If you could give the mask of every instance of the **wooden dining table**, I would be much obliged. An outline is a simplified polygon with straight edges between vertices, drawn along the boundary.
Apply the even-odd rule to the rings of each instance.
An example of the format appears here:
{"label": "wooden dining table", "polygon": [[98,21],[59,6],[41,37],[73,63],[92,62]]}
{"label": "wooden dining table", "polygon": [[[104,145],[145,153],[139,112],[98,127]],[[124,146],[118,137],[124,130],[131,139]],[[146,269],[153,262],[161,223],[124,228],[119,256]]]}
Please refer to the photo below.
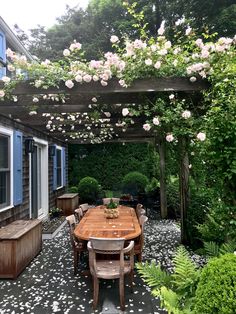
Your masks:
{"label": "wooden dining table", "polygon": [[106,218],[104,212],[105,207],[106,206],[103,205],[92,208],[91,207],[83,217],[75,228],[74,233],[77,238],[84,240],[89,240],[90,237],[107,238],[123,238],[128,241],[137,237],[141,234],[141,230],[139,222],[134,208],[120,205],[118,208],[119,212],[119,216],[116,218]]}

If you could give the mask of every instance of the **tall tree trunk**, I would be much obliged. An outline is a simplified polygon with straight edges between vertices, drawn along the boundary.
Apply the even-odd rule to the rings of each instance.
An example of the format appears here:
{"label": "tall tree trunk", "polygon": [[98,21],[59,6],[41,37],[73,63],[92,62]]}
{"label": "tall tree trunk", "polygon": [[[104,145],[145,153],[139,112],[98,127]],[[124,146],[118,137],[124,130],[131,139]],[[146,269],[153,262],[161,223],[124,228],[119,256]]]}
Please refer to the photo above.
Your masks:
{"label": "tall tree trunk", "polygon": [[186,137],[182,137],[179,139],[180,151],[180,171],[179,175],[180,187],[180,200],[181,222],[181,242],[186,245],[189,241],[188,242],[187,221],[187,214],[189,202],[189,159],[187,147],[188,145],[188,140]]}
{"label": "tall tree trunk", "polygon": [[161,213],[161,217],[162,219],[166,219],[168,215],[167,208],[166,186],[165,169],[165,143],[164,139],[160,137],[157,141],[158,145],[159,154],[160,160],[160,191]]}

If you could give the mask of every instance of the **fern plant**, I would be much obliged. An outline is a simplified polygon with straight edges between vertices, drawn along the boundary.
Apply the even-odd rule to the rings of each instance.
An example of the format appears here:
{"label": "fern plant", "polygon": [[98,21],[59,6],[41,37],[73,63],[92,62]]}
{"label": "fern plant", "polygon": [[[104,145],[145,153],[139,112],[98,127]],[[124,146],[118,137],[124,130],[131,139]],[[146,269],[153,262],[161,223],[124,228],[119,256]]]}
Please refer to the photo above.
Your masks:
{"label": "fern plant", "polygon": [[161,301],[161,305],[168,310],[168,314],[189,314],[193,312],[191,308],[193,303],[192,301],[195,295],[196,288],[199,280],[200,274],[200,270],[197,269],[196,265],[192,262],[188,253],[185,248],[181,246],[177,250],[176,254],[173,260],[174,268],[174,273],[170,274],[165,271],[161,269],[160,265],[157,266],[154,262],[142,264],[140,263],[137,264],[137,268],[139,273],[143,279],[152,289],[152,294],[155,296],[159,296]]}
{"label": "fern plant", "polygon": [[218,257],[225,254],[234,252],[236,248],[236,244],[235,241],[231,241],[224,243],[221,245],[218,244],[218,243],[211,241],[209,242],[204,242],[204,248],[205,252],[208,257]]}

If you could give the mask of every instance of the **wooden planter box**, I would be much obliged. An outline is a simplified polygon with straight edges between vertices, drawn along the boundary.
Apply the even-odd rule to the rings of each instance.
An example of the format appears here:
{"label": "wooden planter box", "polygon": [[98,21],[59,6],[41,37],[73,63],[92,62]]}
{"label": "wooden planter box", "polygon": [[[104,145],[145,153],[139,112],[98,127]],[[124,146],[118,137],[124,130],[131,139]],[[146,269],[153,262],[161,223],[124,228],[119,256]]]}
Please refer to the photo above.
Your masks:
{"label": "wooden planter box", "polygon": [[73,214],[75,209],[78,208],[79,202],[79,198],[78,193],[70,193],[68,194],[64,194],[57,198],[57,207],[61,209],[62,209],[63,215],[67,216]]}
{"label": "wooden planter box", "polygon": [[42,249],[42,222],[37,219],[32,220],[18,220],[0,229],[0,278],[16,278]]}

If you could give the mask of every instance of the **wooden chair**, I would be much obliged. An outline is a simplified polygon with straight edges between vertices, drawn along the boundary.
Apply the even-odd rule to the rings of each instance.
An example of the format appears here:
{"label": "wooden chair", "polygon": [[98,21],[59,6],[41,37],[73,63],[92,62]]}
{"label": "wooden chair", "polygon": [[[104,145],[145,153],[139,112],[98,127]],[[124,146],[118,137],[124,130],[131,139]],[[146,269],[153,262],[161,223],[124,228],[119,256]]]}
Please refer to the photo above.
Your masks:
{"label": "wooden chair", "polygon": [[74,212],[76,223],[80,223],[79,222],[82,218],[84,214],[84,213],[81,207],[80,207],[76,209],[75,210]]}
{"label": "wooden chair", "polygon": [[144,242],[144,226],[147,221],[148,221],[148,217],[144,215],[142,215],[139,217],[139,221],[141,229],[141,235],[134,240],[135,244],[134,245],[134,255],[137,255],[138,262],[142,262],[142,254]]}
{"label": "wooden chair", "polygon": [[111,197],[113,198],[103,198],[103,205],[106,205],[110,203],[111,199],[112,199],[114,203],[118,203],[119,205],[120,199],[121,198],[115,198]]}
{"label": "wooden chair", "polygon": [[142,215],[145,215],[146,214],[146,210],[144,209],[142,204],[138,203],[140,204],[137,204],[136,209],[136,214],[138,218]]}
{"label": "wooden chair", "polygon": [[86,213],[89,208],[89,204],[88,203],[84,203],[80,205],[79,208],[81,208],[83,212],[83,214]]}
{"label": "wooden chair", "polygon": [[[133,284],[134,260],[134,243],[135,242],[131,241],[128,246],[124,248],[124,239],[120,238],[116,239],[104,238],[90,238],[90,241],[88,242],[89,260],[90,271],[93,278],[93,309],[96,309],[98,301],[99,289],[99,279],[119,279],[120,302],[121,310],[124,310],[125,306],[124,289],[124,276],[129,274],[130,278],[131,288]],[[119,259],[114,259],[108,258],[104,260],[97,259],[97,256],[102,254],[109,255],[111,258],[113,254],[114,255],[119,256]],[[123,255],[129,253],[129,259],[125,260]]]}
{"label": "wooden chair", "polygon": [[87,241],[80,240],[75,237],[74,235],[74,231],[76,223],[76,220],[74,215],[71,215],[66,217],[67,222],[69,226],[70,234],[70,239],[73,251],[74,259],[74,274],[77,274],[78,261],[80,260],[81,253],[87,251]]}

